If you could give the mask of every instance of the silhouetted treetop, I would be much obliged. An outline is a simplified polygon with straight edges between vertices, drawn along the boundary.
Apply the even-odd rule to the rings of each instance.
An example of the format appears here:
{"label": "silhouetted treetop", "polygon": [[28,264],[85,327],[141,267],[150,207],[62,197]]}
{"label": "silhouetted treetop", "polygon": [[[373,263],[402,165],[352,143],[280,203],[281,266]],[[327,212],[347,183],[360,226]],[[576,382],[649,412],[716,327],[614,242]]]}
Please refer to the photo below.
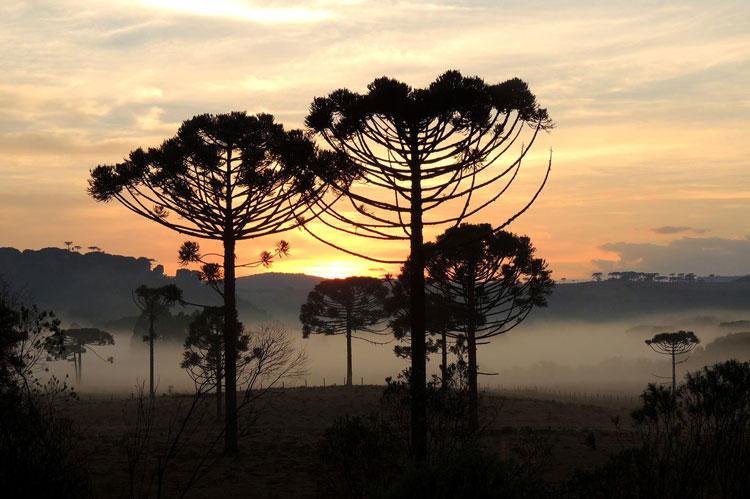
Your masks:
{"label": "silhouetted treetop", "polygon": [[200,115],[184,122],[175,136],[156,148],[134,150],[124,162],[113,165],[101,165],[92,170],[88,191],[95,200],[104,202],[115,199],[136,213],[185,234],[203,238],[220,239],[224,237],[228,219],[234,222],[231,228],[236,238],[258,237],[289,228],[297,223],[290,199],[315,197],[321,191],[311,171],[335,160],[336,154],[320,150],[298,130],[287,131],[268,114],[248,115],[242,111],[228,114]]}
{"label": "silhouetted treetop", "polygon": [[[337,168],[319,172],[326,183],[333,185],[350,199],[347,212],[331,209],[332,202],[319,206],[319,211],[325,212],[324,223],[343,232],[379,239],[409,239],[411,210],[418,204],[425,217],[430,210],[446,202],[459,199],[461,205],[444,219],[419,221],[425,225],[456,223],[486,207],[502,195],[516,177],[523,158],[539,132],[553,127],[546,110],[540,108],[525,82],[516,78],[494,85],[487,84],[479,77],[464,77],[457,71],[447,71],[426,88],[416,89],[396,80],[384,77],[369,83],[367,94],[361,94],[345,89],[336,90],[327,97],[315,98],[305,122],[336,151],[348,156],[350,163],[339,162]],[[519,155],[508,164],[489,170],[517,140],[526,125],[533,131]],[[471,193],[502,180],[503,184],[485,198],[470,205]],[[388,196],[375,197],[357,187],[382,187],[391,192]],[[509,218],[506,224],[528,208],[541,190],[541,186],[528,205]],[[361,255],[375,261],[394,263]],[[413,191],[418,181],[419,192]]]}
{"label": "silhouetted treetop", "polygon": [[329,129],[336,137],[347,138],[358,133],[360,124],[375,117],[384,118],[400,128],[417,131],[429,127],[451,127],[457,131],[463,131],[473,128],[478,130],[496,127],[500,132],[514,110],[518,113],[517,120],[538,123],[544,130],[553,127],[546,110],[539,107],[527,84],[517,77],[495,85],[488,85],[479,77],[463,77],[459,71],[447,71],[426,88],[415,89],[397,80],[385,77],[378,78],[368,85],[368,93],[363,95],[344,89],[335,90],[327,98],[315,98],[305,124],[318,132]]}
{"label": "silhouetted treetop", "polygon": [[331,335],[357,332],[382,333],[384,327],[374,327],[384,320],[383,302],[387,294],[387,289],[383,281],[377,278],[362,276],[354,276],[343,279],[330,279],[322,281],[309,293],[306,303],[301,306],[300,319],[303,325],[303,337],[307,338],[311,333]]}
{"label": "silhouetted treetop", "polygon": [[656,334],[653,338],[645,341],[645,343],[658,353],[662,353],[670,355],[678,355],[692,351],[700,341],[692,331],[679,331],[677,332],[668,332]]}

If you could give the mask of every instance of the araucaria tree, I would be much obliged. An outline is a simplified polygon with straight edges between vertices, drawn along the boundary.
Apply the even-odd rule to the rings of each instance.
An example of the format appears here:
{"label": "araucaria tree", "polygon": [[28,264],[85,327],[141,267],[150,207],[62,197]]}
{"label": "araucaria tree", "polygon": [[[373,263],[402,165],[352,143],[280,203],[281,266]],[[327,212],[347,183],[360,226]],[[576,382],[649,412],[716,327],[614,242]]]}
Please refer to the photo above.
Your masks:
{"label": "araucaria tree", "polygon": [[465,339],[468,359],[469,423],[471,429],[478,428],[478,379],[477,345],[493,337],[507,332],[519,325],[535,307],[546,305],[546,298],[551,292],[554,285],[544,260],[534,257],[534,249],[528,237],[520,236],[504,231],[496,231],[488,224],[463,224],[446,231],[425,248],[427,274],[446,301],[453,304],[454,322],[456,330],[450,335]]}
{"label": "araucaria tree", "polygon": [[672,372],[672,392],[676,393],[676,365],[685,362],[687,358],[680,361],[675,360],[677,356],[687,354],[693,351],[700,341],[692,331],[679,331],[678,332],[664,333],[657,334],[652,339],[644,341],[651,349],[658,353],[671,356]]}
{"label": "araucaria tree", "polygon": [[[425,296],[426,318],[425,324],[428,335],[438,337],[436,342],[431,338],[426,338],[426,353],[430,354],[440,350],[441,354],[441,381],[443,388],[449,384],[448,355],[448,332],[453,329],[452,322],[455,314],[452,313],[452,305],[433,289],[428,279],[426,283]],[[409,337],[411,320],[410,307],[410,266],[408,261],[402,268],[400,274],[395,278],[388,278],[389,294],[385,302],[385,308],[389,318],[389,325],[396,340],[404,340]],[[394,348],[394,352],[398,357],[411,358],[411,347],[397,344]]]}
{"label": "araucaria tree", "polygon": [[[82,380],[82,355],[90,348],[98,357],[99,355],[90,347],[95,346],[114,345],[114,338],[110,333],[96,328],[75,328],[61,331],[62,335],[62,344],[48,349],[53,356],[60,359],[64,359],[72,362],[74,367],[76,383],[80,384]],[[104,358],[100,357],[106,362],[113,362],[113,357]]]}
{"label": "araucaria tree", "polygon": [[360,339],[373,343],[379,343],[357,334],[364,333],[379,335],[387,335],[383,322],[385,315],[383,303],[387,293],[387,289],[383,281],[377,278],[352,276],[344,279],[331,279],[320,282],[308,295],[306,303],[301,306],[300,319],[303,325],[303,338],[309,338],[310,334],[345,335],[347,348],[347,363],[346,386],[352,386],[352,338]]}
{"label": "araucaria tree", "polygon": [[225,453],[237,451],[237,404],[235,362],[237,355],[238,325],[235,286],[235,256],[237,241],[275,234],[299,226],[307,211],[299,208],[313,202],[325,189],[310,175],[311,168],[324,171],[337,155],[319,151],[299,130],[285,131],[268,113],[251,116],[236,112],[229,114],[197,116],[183,123],[176,136],[157,148],[133,151],[127,160],[120,164],[99,166],[90,172],[89,193],[98,201],[116,200],[135,213],[188,236],[219,241],[223,244],[222,287],[224,318],[225,355],[227,361],[225,412],[226,416]]}
{"label": "araucaria tree", "polygon": [[[517,176],[523,159],[539,132],[553,127],[546,110],[539,107],[534,96],[522,80],[513,79],[491,86],[478,77],[465,77],[456,71],[448,71],[426,88],[414,89],[404,83],[384,77],[371,82],[365,95],[345,89],[336,90],[327,97],[315,98],[305,123],[326,141],[329,146],[352,160],[344,182],[339,172],[320,172],[324,181],[336,187],[341,203],[330,201],[319,204],[322,222],[344,233],[382,240],[410,240],[409,258],[415,271],[411,274],[412,424],[413,453],[418,460],[426,458],[426,391],[423,227],[455,225],[499,199]],[[531,206],[546,181],[546,177],[528,203],[509,216],[499,228],[505,226]],[[500,159],[515,144],[520,144],[520,152],[509,161]],[[525,128],[531,129],[525,147],[518,142]],[[403,263],[407,258],[396,261],[378,259],[359,254],[365,258],[386,263]],[[326,241],[331,245],[354,254],[340,245]]]}
{"label": "araucaria tree", "polygon": [[[216,397],[217,421],[222,417],[222,387],[224,375],[224,338],[223,334],[224,314],[222,309],[217,307],[205,307],[190,324],[187,338],[184,343],[183,361],[181,363],[181,367],[187,370],[188,374],[195,383],[198,390],[215,388]],[[238,358],[248,347],[247,335],[241,333],[238,338]]]}
{"label": "araucaria tree", "polygon": [[143,340],[149,342],[150,375],[149,392],[151,398],[155,397],[154,384],[154,341],[156,337],[154,326],[156,319],[174,305],[182,302],[182,291],[175,285],[171,284],[160,287],[153,288],[143,285],[139,286],[134,292],[133,297],[135,302],[138,307],[147,318],[149,322],[148,334],[144,336]]}

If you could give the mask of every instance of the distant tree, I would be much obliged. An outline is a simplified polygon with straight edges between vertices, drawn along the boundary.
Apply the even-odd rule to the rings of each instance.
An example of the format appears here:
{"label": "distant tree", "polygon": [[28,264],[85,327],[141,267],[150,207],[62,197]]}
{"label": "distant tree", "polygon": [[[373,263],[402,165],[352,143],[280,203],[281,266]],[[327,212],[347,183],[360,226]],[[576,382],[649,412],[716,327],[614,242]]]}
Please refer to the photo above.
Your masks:
{"label": "distant tree", "polygon": [[221,272],[224,317],[225,355],[227,360],[225,412],[226,416],[225,453],[238,451],[236,374],[234,370],[239,332],[236,303],[235,262],[237,241],[276,234],[299,226],[306,214],[304,207],[324,192],[325,187],[315,181],[312,171],[325,171],[336,158],[335,154],[318,150],[302,131],[286,131],[268,113],[251,116],[237,112],[229,114],[197,116],[184,122],[175,137],[164,142],[159,148],[133,151],[125,162],[115,165],[99,166],[90,172],[89,193],[98,201],[116,200],[135,213],[190,237],[221,241],[223,245],[223,265],[213,269]]}
{"label": "distant tree", "polygon": [[508,332],[520,324],[528,315],[534,307],[546,306],[546,298],[551,292],[554,285],[544,259],[534,258],[535,250],[528,237],[520,236],[504,231],[496,231],[488,224],[463,224],[458,227],[448,229],[436,239],[435,243],[425,245],[427,273],[447,301],[452,302],[458,311],[456,320],[457,330],[453,335],[465,339],[468,359],[469,424],[472,429],[478,428],[478,400],[477,379],[479,373],[477,359],[477,345],[495,336]]}
{"label": "distant tree", "polygon": [[614,272],[610,272],[606,275],[608,275],[610,280],[619,279],[622,274],[622,272],[618,272],[616,271]]}
{"label": "distant tree", "polygon": [[97,246],[90,246],[87,248],[93,252],[101,252],[101,248]]}
{"label": "distant tree", "polygon": [[[445,387],[449,383],[448,360],[449,344],[448,333],[453,327],[454,316],[452,308],[453,304],[445,300],[442,295],[435,290],[435,286],[428,278],[425,283],[426,331],[430,336],[426,341],[426,355],[440,351],[441,355],[441,386]],[[401,273],[395,278],[389,277],[387,281],[389,285],[390,292],[385,302],[385,308],[389,318],[389,326],[396,340],[401,341],[410,337],[411,318],[410,313],[410,284],[411,280],[409,274],[410,263],[406,262],[401,269]],[[395,345],[394,352],[397,356],[402,358],[411,359],[411,346]]]}
{"label": "distant tree", "polygon": [[76,384],[82,383],[82,356],[89,349],[106,362],[112,363],[114,361],[113,357],[103,358],[96,353],[92,346],[99,346],[114,345],[115,342],[113,336],[108,332],[95,328],[74,328],[61,331],[62,335],[62,344],[47,349],[53,357],[60,359],[67,360],[73,363],[75,374]]}
{"label": "distant tree", "polygon": [[173,284],[153,288],[143,285],[139,286],[135,291],[133,297],[135,302],[138,307],[148,319],[149,323],[148,334],[142,338],[149,343],[150,374],[149,393],[152,398],[155,396],[154,387],[154,342],[156,335],[154,328],[154,323],[158,317],[166,312],[169,308],[178,303],[182,303],[182,290]]}
{"label": "distant tree", "polygon": [[603,273],[601,272],[594,272],[593,274],[592,272],[592,277],[593,277],[595,281],[600,282],[602,279]]}
{"label": "distant tree", "polygon": [[[478,77],[465,77],[457,71],[447,71],[425,88],[415,89],[399,81],[384,77],[369,83],[366,95],[340,89],[314,100],[305,123],[336,151],[347,156],[351,162],[344,182],[339,171],[322,173],[323,180],[341,194],[341,203],[325,201],[318,205],[321,222],[344,233],[385,241],[410,240],[409,259],[416,270],[411,275],[411,342],[412,450],[419,461],[425,459],[427,446],[426,383],[426,342],[423,237],[423,227],[455,225],[499,199],[517,177],[522,161],[540,131],[553,127],[545,109],[540,108],[525,82],[516,78],[491,86]],[[531,131],[526,147],[521,146],[520,153],[504,165],[501,158],[517,141],[527,125]],[[384,260],[354,252],[313,234],[317,239],[341,250],[383,263],[403,263],[408,259]],[[505,220],[500,229],[531,207],[546,182],[549,169],[538,190],[527,204]],[[479,191],[487,192],[486,196],[479,197]]]}
{"label": "distant tree", "polygon": [[[183,357],[181,367],[187,370],[188,374],[195,383],[199,390],[214,388],[216,395],[217,421],[222,417],[222,386],[224,375],[224,344],[223,327],[224,313],[221,308],[213,307],[205,307],[190,324],[187,338],[185,339]],[[238,373],[242,368],[242,353],[248,350],[249,337],[243,332],[239,335],[238,344]]]}
{"label": "distant tree", "polygon": [[700,341],[692,331],[677,331],[679,332],[663,333],[657,334],[652,339],[644,341],[653,350],[658,353],[671,356],[672,370],[672,392],[676,393],[676,384],[675,365],[685,362],[687,358],[680,361],[676,361],[676,356],[687,354],[693,351]]}
{"label": "distant tree", "polygon": [[321,281],[308,295],[306,303],[301,306],[300,317],[303,327],[302,332],[304,338],[309,338],[310,334],[345,335],[347,348],[347,363],[346,386],[352,386],[352,353],[351,346],[353,338],[373,343],[377,342],[357,334],[357,332],[378,335],[387,335],[382,324],[385,317],[384,305],[387,289],[383,281],[374,277],[353,276],[343,279],[332,279]]}
{"label": "distant tree", "polygon": [[620,273],[619,274],[619,279],[625,281],[636,281],[640,279],[640,276],[638,272],[632,271],[625,271]]}
{"label": "distant tree", "polygon": [[72,251],[73,243],[73,241],[64,241],[65,246],[68,251]]}

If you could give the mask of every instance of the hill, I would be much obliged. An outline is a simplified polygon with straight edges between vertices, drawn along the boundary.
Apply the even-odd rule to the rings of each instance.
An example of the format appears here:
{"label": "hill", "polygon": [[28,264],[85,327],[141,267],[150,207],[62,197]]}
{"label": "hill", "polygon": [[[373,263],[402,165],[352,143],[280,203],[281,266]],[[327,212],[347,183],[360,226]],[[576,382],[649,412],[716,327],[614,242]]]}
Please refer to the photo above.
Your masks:
{"label": "hill", "polygon": [[703,310],[747,310],[750,305],[750,280],[738,279],[728,282],[638,282],[615,280],[596,282],[558,284],[549,298],[549,307],[536,310],[531,314],[534,319],[556,319],[598,321],[622,320],[651,314],[692,313]]}
{"label": "hill", "polygon": [[[97,252],[81,253],[58,248],[19,251],[13,248],[0,248],[0,272],[13,288],[19,290],[27,301],[37,304],[40,308],[52,310],[65,319],[85,324],[105,323],[139,315],[130,295],[138,285],[158,286],[173,283],[181,287],[188,301],[203,304],[219,304],[218,295],[198,279],[196,272],[182,269],[174,277],[165,275],[161,265],[152,266],[151,260]],[[589,322],[602,322],[635,318],[655,314],[693,313],[704,310],[746,310],[750,304],[750,279],[742,278],[727,282],[639,282],[616,280],[558,284],[549,298],[549,307],[534,310],[529,320],[579,320]],[[242,320],[278,319],[291,324],[296,323],[300,307],[311,290],[323,278],[299,274],[265,273],[237,278],[238,306]]]}

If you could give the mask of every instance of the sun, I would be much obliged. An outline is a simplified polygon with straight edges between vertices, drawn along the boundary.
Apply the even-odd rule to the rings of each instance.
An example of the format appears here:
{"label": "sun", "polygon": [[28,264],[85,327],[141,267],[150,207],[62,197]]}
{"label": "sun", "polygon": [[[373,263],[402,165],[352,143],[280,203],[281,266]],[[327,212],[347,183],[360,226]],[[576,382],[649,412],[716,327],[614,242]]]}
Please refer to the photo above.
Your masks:
{"label": "sun", "polygon": [[319,265],[307,266],[301,269],[303,273],[328,279],[344,278],[352,276],[360,276],[373,274],[372,270],[367,268],[367,263],[361,264],[357,262],[335,261],[321,262]]}

